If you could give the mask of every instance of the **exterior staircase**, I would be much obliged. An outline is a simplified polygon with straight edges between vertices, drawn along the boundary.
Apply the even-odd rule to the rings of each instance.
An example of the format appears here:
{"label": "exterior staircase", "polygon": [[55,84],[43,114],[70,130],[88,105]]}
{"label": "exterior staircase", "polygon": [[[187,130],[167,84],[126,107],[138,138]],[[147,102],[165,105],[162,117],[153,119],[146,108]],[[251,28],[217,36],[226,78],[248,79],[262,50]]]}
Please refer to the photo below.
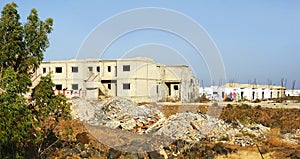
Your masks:
{"label": "exterior staircase", "polygon": [[85,81],[86,81],[86,88],[97,88],[101,91],[104,96],[111,96],[111,94],[104,86],[101,82],[101,80],[99,74],[93,74],[95,73],[91,74]]}

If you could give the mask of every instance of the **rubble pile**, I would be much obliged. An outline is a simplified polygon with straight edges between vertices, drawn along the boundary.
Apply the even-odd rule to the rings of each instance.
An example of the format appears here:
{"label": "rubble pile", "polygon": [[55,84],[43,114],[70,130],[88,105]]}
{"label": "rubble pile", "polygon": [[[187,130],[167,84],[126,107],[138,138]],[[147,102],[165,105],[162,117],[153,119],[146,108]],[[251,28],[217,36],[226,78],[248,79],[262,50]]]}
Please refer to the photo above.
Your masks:
{"label": "rubble pile", "polygon": [[179,113],[172,115],[167,118],[165,117],[158,107],[147,105],[138,106],[129,100],[116,97],[105,100],[101,102],[97,101],[87,101],[76,99],[72,101],[72,114],[74,119],[78,119],[89,124],[96,125],[103,125],[111,128],[124,130],[143,134],[162,135],[168,136],[175,140],[182,140],[190,142],[198,141],[201,139],[207,139],[211,141],[228,141],[242,146],[254,144],[253,138],[265,138],[264,134],[270,129],[259,124],[250,124],[246,126],[241,124],[237,121],[238,124],[233,124],[207,115],[200,112],[196,113],[188,112]]}
{"label": "rubble pile", "polygon": [[144,133],[150,126],[156,123],[159,119],[163,118],[163,114],[156,108],[149,105],[145,105],[139,106],[129,100],[116,97],[110,98],[101,102],[79,100],[77,99],[72,101],[72,115],[74,119],[78,119],[89,124],[94,125],[104,125],[110,128],[118,128],[134,132]]}
{"label": "rubble pile", "polygon": [[295,130],[293,133],[289,133],[283,134],[284,141],[291,143],[295,145],[299,144],[300,134],[300,129]]}
{"label": "rubble pile", "polygon": [[264,134],[270,129],[259,124],[252,124],[245,126],[241,124],[234,126],[230,123],[227,123],[222,120],[200,113],[197,114],[189,112],[184,113],[180,113],[170,116],[165,123],[155,134],[161,135],[165,135],[169,136],[174,139],[180,139],[191,142],[194,141],[198,141],[203,138],[207,139],[211,141],[232,141],[236,144],[243,146],[248,145],[253,145],[254,143],[251,137],[260,138],[265,138]]}

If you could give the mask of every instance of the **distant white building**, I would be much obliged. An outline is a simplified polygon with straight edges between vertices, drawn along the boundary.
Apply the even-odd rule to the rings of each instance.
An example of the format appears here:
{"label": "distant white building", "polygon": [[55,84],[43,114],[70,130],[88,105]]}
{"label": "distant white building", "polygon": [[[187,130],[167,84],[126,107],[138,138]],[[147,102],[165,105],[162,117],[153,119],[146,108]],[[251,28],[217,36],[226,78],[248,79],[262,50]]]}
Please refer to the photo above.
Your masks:
{"label": "distant white building", "polygon": [[175,101],[179,101],[186,102],[195,100],[199,95],[199,86],[197,78],[193,76],[191,69],[187,66],[168,66],[155,63],[152,59],[141,57],[112,60],[99,60],[95,59],[79,60],[70,60],[60,61],[42,62],[32,78],[33,88],[39,83],[41,77],[51,73],[52,79],[55,84],[55,94],[62,93],[68,96],[78,96],[90,99],[95,99],[112,96],[117,96],[131,99],[137,102]]}
{"label": "distant white building", "polygon": [[300,96],[300,90],[286,90],[285,93],[286,96]]}
{"label": "distant white building", "polygon": [[228,84],[226,84],[222,86],[213,86],[200,89],[201,90],[202,90],[199,95],[204,94],[210,99],[221,100],[229,99],[238,100],[244,99],[251,100],[261,99],[259,100],[265,99],[280,98],[285,96],[285,88],[280,86],[267,85],[251,84],[226,83]]}

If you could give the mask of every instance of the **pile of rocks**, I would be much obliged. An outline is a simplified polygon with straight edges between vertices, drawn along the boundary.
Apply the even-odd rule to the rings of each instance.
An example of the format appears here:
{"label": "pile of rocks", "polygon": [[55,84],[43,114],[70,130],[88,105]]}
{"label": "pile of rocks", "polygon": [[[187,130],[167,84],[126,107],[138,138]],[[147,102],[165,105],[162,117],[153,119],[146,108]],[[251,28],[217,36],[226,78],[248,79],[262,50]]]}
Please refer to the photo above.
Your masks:
{"label": "pile of rocks", "polygon": [[78,99],[72,100],[72,115],[74,119],[78,119],[89,124],[96,125],[104,125],[110,128],[118,128],[129,131],[143,133],[150,127],[158,121],[159,119],[164,118],[163,114],[157,108],[150,105],[145,105],[139,106],[129,100],[116,97],[110,98],[101,102],[97,101],[87,101]]}
{"label": "pile of rocks", "polygon": [[296,129],[298,130],[294,130],[294,132],[290,133],[283,134],[283,138],[285,142],[291,143],[295,145],[299,144],[300,142],[300,129]]}
{"label": "pile of rocks", "polygon": [[265,133],[270,129],[267,127],[265,127],[259,124],[250,124],[247,126],[240,124],[238,126],[234,126],[230,123],[227,123],[222,120],[206,115],[204,115],[201,113],[197,114],[189,112],[180,113],[170,116],[164,123],[161,127],[155,134],[164,135],[169,136],[174,139],[180,139],[191,142],[198,141],[203,138],[207,139],[211,141],[231,141],[242,146],[249,145],[254,145],[253,137],[258,138],[265,138]]}
{"label": "pile of rocks", "polygon": [[168,136],[172,139],[177,140],[184,140],[190,142],[198,141],[204,138],[213,141],[229,141],[244,146],[253,144],[252,138],[265,138],[264,134],[270,129],[259,124],[250,124],[246,126],[241,124],[237,121],[238,125],[234,125],[202,113],[201,112],[195,113],[189,112],[177,113],[166,118],[159,109],[159,107],[148,105],[139,106],[135,104],[130,100],[114,97],[105,100],[101,102],[97,101],[86,101],[78,99],[72,100],[72,112],[73,118],[78,119],[89,124],[106,126],[110,128],[119,129],[142,134],[147,134]]}

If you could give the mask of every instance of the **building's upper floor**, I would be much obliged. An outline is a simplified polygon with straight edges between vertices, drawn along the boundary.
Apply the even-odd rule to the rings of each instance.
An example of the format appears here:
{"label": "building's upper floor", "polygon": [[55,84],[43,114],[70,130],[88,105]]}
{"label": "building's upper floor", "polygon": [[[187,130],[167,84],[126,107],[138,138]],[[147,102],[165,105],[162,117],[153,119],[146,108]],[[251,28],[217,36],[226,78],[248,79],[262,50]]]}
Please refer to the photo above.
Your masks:
{"label": "building's upper floor", "polygon": [[60,61],[42,62],[39,68],[34,75],[39,76],[44,76],[51,72],[53,78],[56,79],[66,80],[70,79],[75,80],[91,80],[101,78],[101,80],[131,79],[135,78],[144,79],[162,80],[171,81],[181,80],[187,77],[192,76],[192,70],[187,66],[170,66],[162,65],[157,63],[151,59],[143,57],[135,57],[135,58],[108,60],[89,59],[83,60],[76,60],[76,59]]}

